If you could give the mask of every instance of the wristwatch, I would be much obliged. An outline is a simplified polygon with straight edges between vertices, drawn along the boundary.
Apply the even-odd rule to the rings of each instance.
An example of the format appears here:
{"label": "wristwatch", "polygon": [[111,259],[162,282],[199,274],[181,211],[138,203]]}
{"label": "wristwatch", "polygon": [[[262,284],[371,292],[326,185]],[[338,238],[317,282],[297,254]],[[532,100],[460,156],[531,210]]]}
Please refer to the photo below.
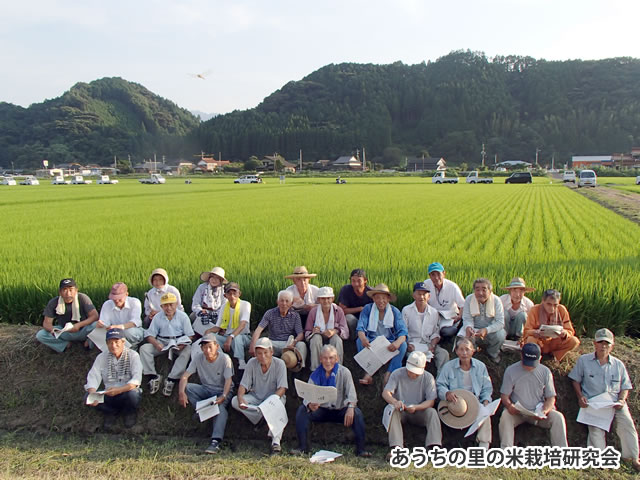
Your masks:
{"label": "wristwatch", "polygon": [[232,340],[233,338],[234,340],[235,336],[233,333],[229,335]]}

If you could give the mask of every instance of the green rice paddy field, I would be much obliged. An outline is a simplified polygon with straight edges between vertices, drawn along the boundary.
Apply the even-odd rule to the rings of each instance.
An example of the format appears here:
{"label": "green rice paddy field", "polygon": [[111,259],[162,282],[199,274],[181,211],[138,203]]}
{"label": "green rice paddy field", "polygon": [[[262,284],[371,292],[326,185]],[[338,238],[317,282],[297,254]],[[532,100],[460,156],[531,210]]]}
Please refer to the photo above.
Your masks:
{"label": "green rice paddy field", "polygon": [[99,307],[107,297],[111,283],[126,281],[132,295],[142,298],[148,288],[147,277],[155,267],[166,267],[172,284],[180,288],[187,310],[201,272],[222,265],[229,279],[240,283],[244,297],[254,305],[253,323],[257,322],[263,311],[275,305],[276,292],[290,283],[282,277],[302,263],[319,275],[313,283],[338,288],[347,282],[350,270],[357,267],[368,270],[370,285],[385,281],[399,296],[397,306],[409,303],[412,283],[427,278],[427,265],[433,261],[443,262],[448,274],[468,295],[475,277],[489,277],[498,288],[518,274],[538,290],[530,295],[536,302],[544,288],[559,288],[580,333],[590,333],[596,326],[607,325],[618,333],[640,333],[640,227],[559,184],[540,177],[531,185],[504,185],[501,178],[495,185],[432,185],[427,177],[353,178],[345,185],[336,185],[333,178],[288,179],[283,186],[274,178],[261,185],[234,185],[231,179],[194,179],[192,185],[171,177],[165,185],[143,185],[129,178],[116,185],[17,186],[0,188],[0,216],[2,223],[0,286],[0,321],[40,323],[43,306],[56,292],[59,279],[71,275]]}

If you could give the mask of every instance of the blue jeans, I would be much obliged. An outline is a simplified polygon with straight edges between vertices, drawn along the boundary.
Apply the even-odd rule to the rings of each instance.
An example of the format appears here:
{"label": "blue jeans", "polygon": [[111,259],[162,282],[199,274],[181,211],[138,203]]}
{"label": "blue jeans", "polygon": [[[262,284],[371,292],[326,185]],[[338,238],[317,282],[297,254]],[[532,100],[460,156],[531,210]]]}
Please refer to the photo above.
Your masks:
{"label": "blue jeans", "polygon": [[[221,396],[224,390],[207,387],[199,384],[188,383],[185,390],[189,403],[195,408],[198,401],[204,400],[213,396]],[[228,415],[227,408],[232,396],[230,391],[223,403],[218,405],[220,413],[212,418],[213,424],[211,437],[221,441],[224,436]]]}
{"label": "blue jeans", "polygon": [[[407,346],[407,341],[405,340],[398,349],[400,353],[392,358],[389,362],[387,371],[392,372],[402,367],[402,362],[406,354]],[[356,338],[357,351],[360,352],[363,348],[362,344],[360,338]],[[369,340],[370,342],[373,340]]]}
{"label": "blue jeans", "polygon": [[70,342],[74,341],[83,342],[87,339],[87,335],[95,328],[95,322],[83,327],[77,332],[65,332],[56,339],[53,334],[44,329],[39,330],[36,335],[37,340],[47,346],[60,353],[64,352]]}
{"label": "blue jeans", "polygon": [[[105,414],[111,415],[126,414],[132,413],[136,411],[140,402],[142,395],[142,391],[139,387],[115,396],[104,396],[104,403],[98,404],[95,408]],[[85,394],[85,402],[88,395],[89,394]]]}
{"label": "blue jeans", "polygon": [[[346,407],[339,410],[331,409],[320,407],[314,412],[309,411],[305,405],[300,405],[296,414],[296,429],[300,450],[308,451],[308,445],[307,436],[309,427],[311,422],[324,423],[328,422],[344,424],[344,418],[348,408]],[[359,454],[365,450],[365,424],[362,412],[359,408],[354,408],[354,417],[352,427],[355,436],[356,448],[356,454]]]}

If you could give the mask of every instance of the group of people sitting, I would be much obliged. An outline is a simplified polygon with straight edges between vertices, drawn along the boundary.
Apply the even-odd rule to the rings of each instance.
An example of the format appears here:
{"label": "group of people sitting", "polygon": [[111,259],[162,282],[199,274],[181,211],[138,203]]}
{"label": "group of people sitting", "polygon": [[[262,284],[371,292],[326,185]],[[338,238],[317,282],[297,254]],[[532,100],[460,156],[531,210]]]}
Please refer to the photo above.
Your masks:
{"label": "group of people sitting", "polygon": [[[149,386],[149,393],[171,396],[177,382],[179,403],[184,407],[215,396],[218,409],[207,453],[218,453],[225,432],[229,404],[256,425],[264,419],[259,405],[274,394],[285,405],[289,370],[299,376],[308,363],[311,371],[307,383],[337,388],[337,400],[322,404],[303,402],[296,412],[297,453],[309,451],[307,436],[311,422],[337,422],[353,429],[357,455],[366,457],[364,416],[358,407],[356,390],[350,370],[344,366],[344,342],[354,341],[359,353],[379,337],[385,337],[391,357],[383,379],[382,397],[387,403],[386,415],[390,449],[403,445],[402,424],[408,422],[426,427],[425,447],[442,445],[442,423],[449,428],[465,429],[475,422],[480,408],[492,402],[492,383],[485,364],[473,355],[482,347],[491,361],[500,363],[505,341],[521,353],[521,360],[505,369],[499,396],[503,407],[499,424],[501,448],[514,445],[514,429],[524,421],[550,430],[552,446],[567,446],[565,417],[555,409],[556,392],[551,371],[539,362],[543,354],[551,354],[557,363],[580,344],[558,290],[545,290],[538,306],[524,295],[532,290],[521,277],[513,278],[502,297],[495,296],[489,279],[475,279],[472,293],[465,298],[459,286],[447,279],[444,267],[436,262],[428,266],[428,278],[413,285],[413,302],[400,311],[392,304],[397,298],[383,282],[370,288],[365,270],[352,270],[349,283],[340,289],[337,304],[332,287],[317,287],[309,282],[316,276],[301,265],[285,277],[294,283],[277,294],[277,307],[267,310],[251,335],[250,328],[251,303],[241,299],[240,285],[227,281],[224,269],[217,267],[200,275],[201,283],[193,296],[190,317],[184,311],[179,290],[169,284],[167,272],[159,267],[151,273],[144,304],[129,295],[125,283],[115,283],[99,314],[87,295],[79,292],[73,278],[60,281],[59,295],[48,303],[37,340],[61,353],[73,342],[82,340],[91,349],[90,332],[103,328],[107,349],[98,355],[84,385],[88,404],[104,412],[104,427],[109,430],[121,413],[126,427],[134,426],[144,376]],[[632,387],[625,365],[610,354],[615,338],[608,329],[599,329],[594,337],[595,352],[580,356],[570,375],[581,408],[589,405],[589,399],[605,393],[611,397],[623,456],[639,469],[637,432],[625,401]],[[491,419],[481,422],[475,438],[481,448],[488,448],[492,440]],[[589,425],[588,445],[605,448],[605,431]],[[172,363],[165,379],[155,371],[155,357],[167,354]],[[272,453],[281,453],[282,430],[270,432]],[[358,383],[364,386],[373,384],[372,372],[364,372]],[[103,382],[105,395],[101,402],[92,398]],[[436,378],[424,368],[433,359]],[[457,358],[450,359],[446,344],[452,344]],[[234,396],[234,371],[241,377]],[[196,372],[201,384],[187,382]]]}

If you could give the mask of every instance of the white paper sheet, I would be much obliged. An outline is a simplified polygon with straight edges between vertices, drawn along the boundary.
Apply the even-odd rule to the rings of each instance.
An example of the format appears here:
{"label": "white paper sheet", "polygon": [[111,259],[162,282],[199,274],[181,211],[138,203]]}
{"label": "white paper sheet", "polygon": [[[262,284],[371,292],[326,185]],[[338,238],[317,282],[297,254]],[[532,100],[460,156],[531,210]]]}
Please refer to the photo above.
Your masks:
{"label": "white paper sheet", "polygon": [[330,386],[320,386],[314,385],[295,379],[294,383],[298,396],[310,403],[316,403],[320,404],[329,403],[335,403],[337,400],[337,388]]}
{"label": "white paper sheet", "polygon": [[97,391],[93,393],[89,393],[86,400],[86,404],[89,405],[97,401],[100,405],[100,403],[104,403],[104,390],[102,391]]}
{"label": "white paper sheet", "polygon": [[387,404],[383,411],[382,419],[382,423],[385,428],[387,432],[389,431],[391,418],[395,410],[396,410],[394,406],[390,404]]}
{"label": "white paper sheet", "polygon": [[279,396],[274,394],[263,401],[259,406],[259,408],[273,436],[275,436],[282,432],[288,422],[288,418],[286,410]]}
{"label": "white paper sheet", "polygon": [[545,419],[548,417],[542,413],[543,407],[543,403],[541,402],[536,405],[535,411],[528,410],[524,407],[517,401],[514,406],[521,414],[526,416],[543,419]]}
{"label": "white paper sheet", "polygon": [[501,348],[501,350],[505,352],[510,351],[515,352],[519,352],[521,351],[521,347],[519,342],[515,340],[505,340]]}
{"label": "white paper sheet", "polygon": [[577,422],[598,427],[608,432],[610,431],[611,426],[615,413],[613,406],[619,404],[610,393],[606,392],[589,399],[587,408],[580,408],[577,418]]}
{"label": "white paper sheet", "polygon": [[319,464],[331,462],[342,455],[342,454],[326,450],[322,450],[315,453],[310,459],[310,463],[319,463]]}
{"label": "white paper sheet", "polygon": [[440,316],[440,328],[452,326],[454,325],[454,318],[458,316],[458,312],[454,309],[450,310],[444,311],[439,312]]}
{"label": "white paper sheet", "polygon": [[414,351],[417,351],[422,352],[425,354],[427,362],[430,362],[434,355],[430,348],[430,344],[419,343],[415,343],[411,342],[414,347]]}
{"label": "white paper sheet", "polygon": [[399,354],[398,350],[392,352],[387,349],[390,343],[384,336],[380,335],[374,341],[370,343],[369,347],[363,349],[354,356],[354,360],[361,366],[366,373],[372,376],[385,364],[393,357]]}
{"label": "white paper sheet", "polygon": [[58,339],[62,333],[63,333],[73,328],[74,325],[70,322],[67,322],[62,329],[58,327],[54,327],[52,332],[55,338]]}
{"label": "white paper sheet", "polygon": [[559,337],[561,333],[563,329],[564,328],[560,325],[541,325],[539,330],[541,335],[546,337],[553,338]]}
{"label": "white paper sheet", "polygon": [[[107,328],[99,328],[97,327],[89,333],[87,337],[103,352],[109,351],[106,342],[106,336]],[[125,338],[125,346],[130,349],[131,345]]]}
{"label": "white paper sheet", "polygon": [[471,435],[478,430],[485,420],[496,413],[498,407],[502,399],[497,399],[485,406],[481,403],[480,406],[477,417],[475,421],[470,427],[465,436],[466,437]]}
{"label": "white paper sheet", "polygon": [[212,397],[197,402],[196,407],[196,413],[198,413],[200,421],[202,422],[219,414],[219,407],[216,402],[218,396],[212,396]]}
{"label": "white paper sheet", "polygon": [[253,405],[249,405],[245,403],[241,403],[240,406],[242,407],[246,407],[247,410],[252,411],[258,411],[260,410],[259,406]]}

